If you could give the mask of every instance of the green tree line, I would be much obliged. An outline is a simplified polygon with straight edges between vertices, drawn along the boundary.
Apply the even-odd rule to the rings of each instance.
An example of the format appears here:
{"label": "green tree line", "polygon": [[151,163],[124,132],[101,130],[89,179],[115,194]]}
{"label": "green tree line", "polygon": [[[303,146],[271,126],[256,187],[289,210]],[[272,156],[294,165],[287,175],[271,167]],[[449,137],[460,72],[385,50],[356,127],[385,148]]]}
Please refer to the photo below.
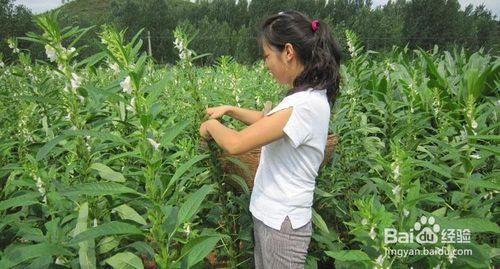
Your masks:
{"label": "green tree line", "polygon": [[[463,47],[473,51],[483,48],[497,53],[500,49],[500,22],[496,16],[483,5],[475,7],[471,5],[461,8],[458,0],[401,0],[389,1],[383,6],[374,8],[371,0],[254,0],[198,0],[194,2],[182,0],[110,0],[104,1],[76,0],[60,8],[66,25],[77,24],[82,27],[110,23],[127,30],[129,37],[143,28],[142,38],[146,42],[142,49],[147,50],[147,36],[150,32],[152,55],[160,63],[174,63],[177,57],[173,44],[173,29],[178,25],[184,25],[187,29],[198,33],[190,45],[195,51],[213,53],[210,57],[204,59],[204,63],[211,63],[222,55],[230,55],[241,63],[251,63],[261,58],[256,39],[259,25],[268,15],[292,9],[302,11],[310,17],[320,19],[329,24],[341,45],[346,46],[343,34],[345,29],[351,29],[359,35],[366,49],[381,51],[391,49],[393,45],[414,48],[430,49],[437,45],[442,48]],[[32,30],[31,13],[23,7],[14,7],[11,0],[0,0],[1,6],[0,30],[2,38],[12,36],[21,36],[26,32]],[[99,50],[99,41],[90,33],[83,42],[89,46],[87,54]],[[2,41],[1,52],[8,57],[11,53]],[[41,49],[33,53],[40,53]]]}

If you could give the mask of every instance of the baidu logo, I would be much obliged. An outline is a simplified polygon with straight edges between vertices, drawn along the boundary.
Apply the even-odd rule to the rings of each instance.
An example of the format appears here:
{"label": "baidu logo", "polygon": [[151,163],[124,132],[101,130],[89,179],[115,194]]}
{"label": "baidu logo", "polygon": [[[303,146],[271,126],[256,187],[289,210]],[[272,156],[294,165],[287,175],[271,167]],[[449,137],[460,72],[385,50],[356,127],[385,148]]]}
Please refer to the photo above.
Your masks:
{"label": "baidu logo", "polygon": [[415,242],[422,244],[432,244],[437,243],[438,239],[438,234],[441,228],[440,228],[439,224],[435,223],[435,219],[432,216],[427,219],[427,217],[426,216],[422,216],[419,221],[417,221],[414,225],[414,231],[418,232],[418,233],[415,238]]}
{"label": "baidu logo", "polygon": [[417,243],[422,244],[449,243],[470,243],[470,229],[443,229],[436,221],[434,217],[421,216],[419,220],[417,220],[409,232],[400,232],[393,228],[384,228],[384,241],[386,244],[399,243]]}

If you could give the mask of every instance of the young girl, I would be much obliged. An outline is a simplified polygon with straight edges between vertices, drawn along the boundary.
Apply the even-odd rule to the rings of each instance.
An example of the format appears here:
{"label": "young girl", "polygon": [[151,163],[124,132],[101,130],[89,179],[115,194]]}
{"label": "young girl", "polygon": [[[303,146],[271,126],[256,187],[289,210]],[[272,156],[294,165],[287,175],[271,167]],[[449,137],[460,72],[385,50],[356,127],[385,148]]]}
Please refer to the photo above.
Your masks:
{"label": "young girl", "polygon": [[[259,42],[264,54],[266,66],[279,83],[288,85],[289,89],[284,99],[273,109],[265,115],[261,112],[230,106],[209,107],[206,112],[210,119],[200,125],[200,135],[207,139],[212,138],[225,150],[231,154],[241,154],[258,147],[262,147],[260,161],[256,174],[250,205],[250,210],[253,216],[254,224],[255,249],[254,254],[256,268],[303,268],[312,232],[312,206],[316,175],[323,160],[328,133],[331,107],[334,103],[338,91],[340,78],[339,73],[340,51],[326,24],[317,20],[311,20],[298,11],[281,12],[267,19],[261,27]],[[243,122],[249,126],[239,132],[226,127],[215,120],[225,114]]]}

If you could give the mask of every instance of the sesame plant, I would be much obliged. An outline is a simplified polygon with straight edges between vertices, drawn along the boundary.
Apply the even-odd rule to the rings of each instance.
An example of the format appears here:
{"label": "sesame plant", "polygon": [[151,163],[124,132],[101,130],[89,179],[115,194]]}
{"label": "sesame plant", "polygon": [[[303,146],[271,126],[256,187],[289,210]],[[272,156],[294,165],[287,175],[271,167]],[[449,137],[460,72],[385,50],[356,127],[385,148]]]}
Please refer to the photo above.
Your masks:
{"label": "sesame plant", "polygon": [[[172,143],[187,125],[171,117],[162,125],[155,119],[167,108],[156,99],[165,89],[165,79],[145,87],[143,79],[147,56],[138,53],[142,43],[137,37],[125,44],[123,31],[119,32],[109,26],[104,26],[100,35],[104,44],[103,52],[81,61],[74,58],[81,48],[74,48],[77,41],[88,29],[71,28],[59,29],[56,12],[38,17],[37,23],[44,33],[40,35],[31,32],[26,39],[44,45],[48,59],[56,65],[47,65],[55,75],[48,83],[53,87],[28,104],[30,113],[44,112],[40,130],[46,133],[27,139],[23,155],[11,154],[24,145],[17,142],[4,144],[2,158],[11,163],[2,169],[8,177],[2,183],[0,210],[2,217],[2,241],[13,241],[2,252],[0,263],[2,268],[39,268],[55,264],[66,267],[95,268],[105,266],[120,268],[131,266],[135,268],[189,268],[200,262],[213,248],[220,239],[220,234],[208,230],[190,231],[189,226],[207,195],[213,192],[213,187],[202,178],[188,183],[188,179],[199,176],[203,169],[187,174],[192,165],[208,156],[197,155],[178,165],[182,152]],[[82,73],[90,77],[92,72],[82,70],[105,56],[118,80],[108,85],[85,85]],[[28,127],[21,121],[20,130],[28,135],[39,128],[36,123]],[[43,100],[51,100],[48,110],[42,110]]]}
{"label": "sesame plant", "polygon": [[[189,49],[192,38],[187,28],[176,28],[174,47],[179,51],[179,60],[175,65],[159,66],[144,52],[140,31],[127,40],[125,31],[106,25],[100,27],[101,51],[87,58],[81,58],[84,47],[78,41],[93,28],[60,27],[55,12],[36,17],[40,32],[7,40],[16,60],[7,62],[0,58],[0,268],[252,268],[252,222],[248,207],[250,193],[242,178],[221,169],[219,162],[222,150],[210,140],[205,148],[197,131],[207,106],[230,105],[261,110],[266,100],[278,104],[286,89],[277,85],[261,61],[249,66],[240,65],[229,56],[220,57],[214,66],[196,67],[196,60],[204,56]],[[346,31],[348,58],[341,67],[342,89],[332,113],[330,129],[340,137],[331,165],[323,168],[317,179],[313,216],[314,232],[307,259],[307,268],[495,268],[498,264],[499,124],[500,58],[485,51],[469,52],[462,50],[442,51],[438,48],[428,51],[394,47],[389,53],[365,51],[355,33]],[[470,242],[429,242],[387,242],[386,229],[415,233],[430,229],[441,236],[444,229],[469,229]],[[412,250],[437,247],[447,250],[447,254],[398,256],[389,254],[390,249]],[[35,60],[16,42],[19,38],[40,44],[48,57]],[[237,131],[245,127],[242,123],[225,116],[220,121]],[[472,249],[472,255],[453,255],[455,249]],[[235,165],[243,165],[233,158],[228,158]]]}
{"label": "sesame plant", "polygon": [[[331,126],[340,136],[340,142],[330,171],[326,171],[317,184],[317,208],[326,223],[335,223],[328,229],[318,229],[314,236],[319,246],[327,256],[335,259],[335,265],[342,268],[491,268],[497,258],[495,251],[499,232],[496,205],[498,201],[498,123],[500,59],[480,51],[470,54],[463,51],[441,52],[437,48],[429,52],[417,50],[411,55],[407,48],[394,48],[389,57],[378,60],[376,52],[363,52],[363,48],[354,33],[347,31],[346,36],[351,59],[342,69],[343,85]],[[392,244],[383,239],[386,227],[410,233],[431,218],[441,229],[468,229],[472,235],[469,243],[439,241],[428,245],[415,242]],[[471,249],[474,254],[459,256],[452,253],[441,255],[398,257],[386,253],[389,248],[423,249],[427,248],[442,247],[449,251],[455,249]]]}

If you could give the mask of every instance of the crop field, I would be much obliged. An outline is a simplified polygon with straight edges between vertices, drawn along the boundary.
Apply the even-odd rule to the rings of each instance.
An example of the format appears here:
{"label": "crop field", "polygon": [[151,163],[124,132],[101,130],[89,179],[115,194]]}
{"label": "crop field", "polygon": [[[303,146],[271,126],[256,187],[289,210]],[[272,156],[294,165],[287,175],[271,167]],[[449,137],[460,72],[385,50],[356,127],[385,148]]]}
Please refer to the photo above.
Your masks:
{"label": "crop field", "polygon": [[[143,51],[143,43],[138,37],[128,40],[124,32],[107,25],[98,29],[103,51],[83,60],[77,54],[86,49],[77,42],[90,29],[60,28],[56,13],[36,17],[41,34],[32,33],[20,38],[45,46],[47,58],[32,60],[29,51],[19,49],[15,38],[8,41],[18,58],[14,63],[0,65],[0,268],[253,268],[252,218],[248,210],[250,191],[242,177],[221,168],[221,149],[210,140],[207,145],[200,140],[198,129],[205,116],[205,108],[224,104],[262,110],[266,100],[278,105],[286,89],[277,84],[260,61],[251,66],[239,64],[230,57],[221,57],[214,66],[198,67],[195,62],[204,55],[188,49],[192,35],[177,27],[175,34],[179,60],[175,66],[157,66]],[[366,51],[353,32],[345,31],[348,48],[341,70],[341,93],[332,111],[330,129],[339,139],[331,163],[320,170],[316,186],[313,216],[313,232],[306,268],[492,268],[500,265],[499,233],[500,141],[500,57],[483,51],[471,52],[463,50],[443,51],[436,47],[430,51],[394,47],[389,53]],[[239,131],[245,127],[242,123],[224,115],[223,123]],[[228,158],[233,165],[243,167],[235,158]],[[424,240],[416,234],[432,234]]]}

